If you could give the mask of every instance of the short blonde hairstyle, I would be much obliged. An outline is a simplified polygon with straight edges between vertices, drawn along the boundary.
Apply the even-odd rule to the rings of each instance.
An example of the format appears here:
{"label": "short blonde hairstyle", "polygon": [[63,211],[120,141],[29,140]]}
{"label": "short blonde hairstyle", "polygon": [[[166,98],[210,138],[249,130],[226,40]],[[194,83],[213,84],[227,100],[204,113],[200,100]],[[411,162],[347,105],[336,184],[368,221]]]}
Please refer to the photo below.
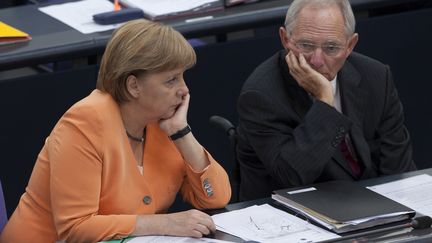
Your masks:
{"label": "short blonde hairstyle", "polygon": [[141,19],[128,22],[113,32],[113,34],[107,46],[102,59],[96,86],[100,90],[109,93],[118,103],[129,102],[130,96],[126,87],[126,80],[131,75],[141,76],[146,74],[155,73],[172,70],[178,68],[183,68],[187,69],[196,64],[196,54],[192,47],[182,35],[171,27],[161,24]]}

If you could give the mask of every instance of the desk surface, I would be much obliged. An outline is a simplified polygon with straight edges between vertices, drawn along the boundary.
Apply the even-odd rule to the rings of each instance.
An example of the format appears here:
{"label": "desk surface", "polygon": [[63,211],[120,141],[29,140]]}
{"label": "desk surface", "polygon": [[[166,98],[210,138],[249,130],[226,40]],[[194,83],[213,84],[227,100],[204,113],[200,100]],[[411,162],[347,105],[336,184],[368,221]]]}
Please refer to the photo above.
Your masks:
{"label": "desk surface", "polygon": [[[377,242],[432,242],[432,228],[425,229],[417,229],[410,232],[400,234],[387,237],[377,240],[376,237],[380,237],[384,235],[383,233],[379,234],[371,234],[370,236],[364,237],[355,242],[366,242],[370,241]],[[427,174],[432,175],[432,168],[416,171],[395,175],[385,176],[356,182],[363,186],[370,186],[389,182],[410,177],[417,175],[423,174]],[[227,211],[231,211],[247,207],[254,205],[259,205],[267,203],[277,207],[283,210],[287,209],[283,206],[279,205],[270,198],[265,198],[246,202],[242,202],[228,205],[226,208]],[[241,239],[219,232],[217,233],[216,238],[224,240],[229,240],[239,242],[241,242]],[[344,242],[354,242],[353,240],[343,241]],[[389,232],[384,233],[388,234]]]}
{"label": "desk surface", "polygon": [[[29,42],[6,46],[0,46],[0,71],[9,69],[62,60],[95,55],[102,53],[110,36],[112,31],[89,34],[83,34],[55,19],[39,11],[37,5],[26,5],[22,6],[0,9],[0,20],[29,33],[34,38]],[[282,24],[288,5],[293,0],[263,0],[259,2],[231,7],[222,11],[211,13],[213,18],[205,21],[197,22],[186,22],[187,17],[163,22],[174,27],[188,38],[220,34],[243,29],[260,27],[278,24]],[[389,7],[407,3],[421,2],[425,0],[351,0],[352,5],[355,12],[365,11],[372,9]]]}
{"label": "desk surface", "polygon": [[[393,235],[389,234],[388,236],[389,232],[378,234],[372,234],[366,237],[348,240],[338,241],[334,242],[348,242],[352,243],[367,242],[400,242],[406,242],[427,243],[432,241],[432,228],[427,229],[417,229],[410,232]],[[421,174],[427,174],[432,175],[432,168],[400,174],[370,179],[362,181],[358,181],[359,184],[365,186],[370,186],[384,183],[406,178]],[[216,213],[231,211],[243,208],[254,205],[259,205],[267,203],[277,207],[283,210],[287,209],[283,206],[279,206],[270,198],[265,198],[251,201],[232,204],[228,205],[225,209],[213,211]],[[243,240],[237,237],[227,234],[223,232],[217,231],[215,234],[215,238],[217,239],[235,242],[243,242]],[[119,242],[121,241],[108,241],[105,243],[112,243]],[[377,237],[382,237],[378,240]],[[383,235],[387,235],[384,238]]]}

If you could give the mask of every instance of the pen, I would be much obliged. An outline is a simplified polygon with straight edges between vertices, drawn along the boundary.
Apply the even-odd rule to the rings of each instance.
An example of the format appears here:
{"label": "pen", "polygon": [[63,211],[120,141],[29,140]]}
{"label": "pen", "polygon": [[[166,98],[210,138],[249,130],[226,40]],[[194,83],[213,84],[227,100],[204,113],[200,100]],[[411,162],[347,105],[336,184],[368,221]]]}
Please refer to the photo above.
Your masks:
{"label": "pen", "polygon": [[118,11],[121,10],[120,3],[119,5],[119,0],[114,0],[114,11]]}
{"label": "pen", "polygon": [[213,18],[213,16],[205,16],[203,17],[199,17],[185,20],[186,23],[195,22],[201,21],[208,20]]}

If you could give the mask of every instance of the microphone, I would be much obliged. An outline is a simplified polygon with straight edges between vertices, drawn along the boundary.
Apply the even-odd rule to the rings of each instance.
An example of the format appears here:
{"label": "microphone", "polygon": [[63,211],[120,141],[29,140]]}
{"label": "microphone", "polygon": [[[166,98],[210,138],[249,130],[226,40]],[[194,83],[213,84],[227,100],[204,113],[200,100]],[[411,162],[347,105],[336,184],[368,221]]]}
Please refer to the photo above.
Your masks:
{"label": "microphone", "polygon": [[235,128],[233,124],[228,120],[226,118],[219,116],[215,115],[211,117],[210,116],[209,122],[212,126],[221,130],[229,135],[231,135],[235,132]]}
{"label": "microphone", "polygon": [[416,218],[411,221],[412,226],[411,227],[415,229],[423,229],[431,227],[432,223],[432,218],[428,216],[421,216]]}
{"label": "microphone", "polygon": [[336,242],[351,239],[353,239],[373,234],[382,233],[389,231],[393,231],[395,230],[407,228],[420,229],[425,229],[431,227],[432,223],[432,218],[428,216],[421,216],[414,219],[407,223],[399,225],[383,228],[367,231],[348,235],[333,239],[331,239],[323,241],[319,241],[319,243],[325,243]]}

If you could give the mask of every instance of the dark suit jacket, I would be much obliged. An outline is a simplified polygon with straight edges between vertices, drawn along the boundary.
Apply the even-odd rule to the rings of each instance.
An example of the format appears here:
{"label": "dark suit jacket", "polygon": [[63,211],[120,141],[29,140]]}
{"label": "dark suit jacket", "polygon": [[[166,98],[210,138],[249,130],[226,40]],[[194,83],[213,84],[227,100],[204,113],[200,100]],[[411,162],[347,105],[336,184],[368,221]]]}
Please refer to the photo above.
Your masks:
{"label": "dark suit jacket", "polygon": [[363,172],[359,179],[375,177],[382,175],[398,173],[416,169],[412,159],[412,151],[409,133],[404,124],[403,109],[393,82],[389,67],[377,61],[357,53],[352,53],[338,74],[337,79],[340,91],[342,110],[343,114],[339,113],[335,108],[317,100],[313,100],[303,88],[290,76],[285,59],[286,51],[280,51],[256,68],[243,86],[238,102],[239,119],[237,152],[241,175],[240,200],[247,200],[271,196],[272,190],[337,179],[348,180],[356,179],[339,149],[340,142],[348,133]]}

